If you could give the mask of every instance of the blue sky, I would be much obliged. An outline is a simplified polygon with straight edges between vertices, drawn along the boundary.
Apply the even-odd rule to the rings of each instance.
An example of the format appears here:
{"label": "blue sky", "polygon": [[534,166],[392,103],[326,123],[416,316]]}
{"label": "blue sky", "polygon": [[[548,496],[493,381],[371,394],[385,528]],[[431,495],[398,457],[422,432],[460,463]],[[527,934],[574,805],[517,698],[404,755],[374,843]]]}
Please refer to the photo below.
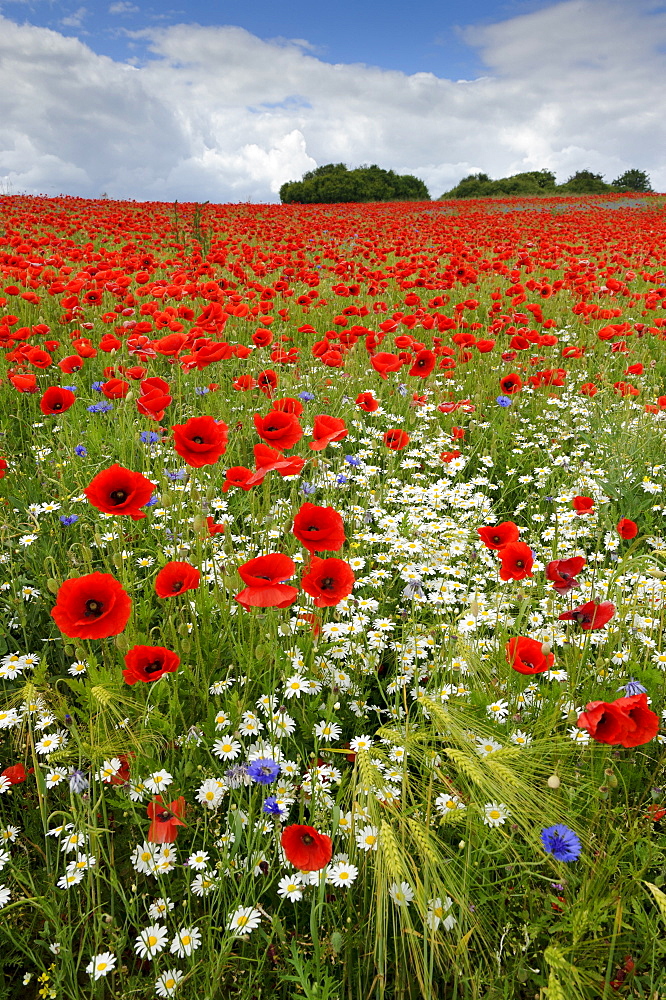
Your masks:
{"label": "blue sky", "polygon": [[351,167],[372,163],[421,178],[435,198],[472,172],[484,171],[494,177],[546,167],[562,182],[578,169],[591,169],[610,181],[631,167],[647,170],[656,190],[666,190],[666,0],[456,0],[414,3],[407,15],[404,0],[373,3],[345,0],[324,6],[298,0],[247,3],[201,0],[173,7],[123,0],[0,0],[0,191],[171,201],[277,201],[280,185],[323,163],[344,162]]}
{"label": "blue sky", "polygon": [[550,0],[428,0],[412,4],[407,14],[407,4],[398,0],[366,2],[355,0],[336,0],[336,4],[316,4],[308,0],[289,0],[281,4],[271,0],[252,0],[248,3],[195,0],[171,6],[130,0],[88,0],[80,3],[75,0],[2,0],[0,10],[6,17],[80,38],[96,52],[120,60],[145,57],[145,43],[129,34],[147,27],[194,23],[205,26],[231,25],[240,27],[265,40],[278,38],[301,39],[312,46],[312,52],[328,63],[363,63],[410,73],[427,72],[455,79],[471,79],[484,73],[483,63],[478,54],[463,38],[464,28],[505,20],[548,6]]}

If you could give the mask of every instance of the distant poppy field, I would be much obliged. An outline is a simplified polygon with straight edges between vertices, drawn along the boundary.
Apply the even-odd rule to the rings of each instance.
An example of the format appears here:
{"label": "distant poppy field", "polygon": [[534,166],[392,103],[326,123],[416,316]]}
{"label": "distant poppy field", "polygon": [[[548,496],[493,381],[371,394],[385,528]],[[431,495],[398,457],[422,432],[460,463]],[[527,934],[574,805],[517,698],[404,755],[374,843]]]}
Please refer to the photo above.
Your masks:
{"label": "distant poppy field", "polygon": [[0,196],[0,1000],[196,997],[206,1000],[579,1000],[666,998],[666,202],[661,195],[326,206],[167,204]]}

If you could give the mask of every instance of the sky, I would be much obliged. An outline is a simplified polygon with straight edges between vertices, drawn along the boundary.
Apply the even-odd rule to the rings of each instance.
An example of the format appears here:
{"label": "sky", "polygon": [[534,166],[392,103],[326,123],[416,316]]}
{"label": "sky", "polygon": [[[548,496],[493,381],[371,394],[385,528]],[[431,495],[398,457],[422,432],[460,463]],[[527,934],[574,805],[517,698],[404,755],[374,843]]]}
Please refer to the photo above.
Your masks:
{"label": "sky", "polygon": [[494,178],[530,169],[551,169],[561,183],[578,169],[589,169],[611,180],[633,166],[647,171],[656,190],[666,191],[666,2],[655,0],[413,0],[408,12],[404,0],[338,0],[333,6],[295,0],[280,5],[268,0],[193,0],[164,7],[139,0],[0,0],[0,192],[169,201],[276,202],[281,184],[328,162],[344,162],[350,167],[371,163],[422,178],[435,198],[468,174],[483,170]]}

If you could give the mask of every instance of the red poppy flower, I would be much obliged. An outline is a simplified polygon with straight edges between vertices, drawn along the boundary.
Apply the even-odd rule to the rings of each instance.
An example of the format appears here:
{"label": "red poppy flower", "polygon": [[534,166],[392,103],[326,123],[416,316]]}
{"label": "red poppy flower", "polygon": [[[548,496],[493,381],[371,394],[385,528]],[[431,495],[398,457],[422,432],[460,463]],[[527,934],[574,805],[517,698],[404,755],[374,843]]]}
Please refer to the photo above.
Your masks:
{"label": "red poppy flower", "polygon": [[130,775],[130,758],[134,758],[135,754],[130,752],[129,754],[119,754],[118,758],[121,764],[120,768],[108,778],[108,782],[113,785],[119,786],[124,785],[129,781]]}
{"label": "red poppy flower", "polygon": [[589,703],[579,717],[577,723],[578,727],[586,730],[594,740],[611,745],[618,745],[628,748],[642,745],[654,739],[659,729],[659,717],[648,708],[647,694],[643,693],[638,695],[616,699],[613,703],[595,702]]}
{"label": "red poppy flower", "polygon": [[629,540],[634,538],[638,533],[638,525],[633,521],[626,518],[622,518],[617,525],[617,531],[621,538]]}
{"label": "red poppy flower", "polygon": [[378,373],[382,379],[387,380],[389,372],[399,371],[402,367],[403,361],[399,356],[389,352],[381,352],[371,356],[371,365]]}
{"label": "red poppy flower", "polygon": [[15,372],[8,375],[9,380],[16,389],[22,393],[33,393],[38,391],[35,373],[19,373]]}
{"label": "red poppy flower", "polygon": [[582,557],[575,557],[565,560],[555,560],[548,563],[546,567],[546,575],[547,579],[553,582],[553,588],[559,595],[565,595],[577,586],[576,574],[580,571],[585,564],[586,560]]}
{"label": "red poppy flower", "polygon": [[593,601],[589,602],[570,611],[559,615],[559,620],[566,621],[570,620],[578,623],[584,631],[600,629],[611,620],[615,613],[615,606],[611,601],[606,601],[598,604]]}
{"label": "red poppy flower", "polygon": [[256,444],[254,448],[255,463],[257,467],[256,471],[247,482],[248,487],[262,481],[269,471],[277,470],[282,477],[300,474],[305,463],[305,459],[297,456],[286,457],[279,451],[262,444]]}
{"label": "red poppy flower", "polygon": [[383,442],[386,447],[394,451],[398,451],[403,449],[409,444],[410,438],[406,431],[398,429],[391,429],[386,431],[383,437]]}
{"label": "red poppy flower", "polygon": [[299,399],[291,397],[283,397],[283,398],[272,401],[272,409],[293,414],[297,417],[300,416],[303,411],[303,406]]}
{"label": "red poppy flower", "polygon": [[268,370],[260,372],[257,376],[257,383],[261,391],[270,397],[274,389],[277,388],[278,382],[278,375],[274,370]]}
{"label": "red poppy flower", "polygon": [[252,341],[256,347],[265,347],[270,345],[273,339],[273,335],[271,331],[263,328],[258,328],[251,336]]}
{"label": "red poppy flower", "polygon": [[166,379],[160,378],[159,375],[151,375],[151,377],[142,379],[141,384],[141,392],[145,396],[152,392],[170,392],[170,386]]}
{"label": "red poppy flower", "polygon": [[232,467],[226,470],[226,476],[224,484],[222,486],[222,493],[228,492],[231,488],[236,487],[248,492],[252,488],[252,484],[248,481],[253,478],[255,474],[252,470],[245,467],[240,466],[238,467]]}
{"label": "red poppy flower", "polygon": [[346,540],[343,521],[341,515],[333,508],[314,505],[310,503],[304,503],[299,510],[295,517],[292,530],[294,534],[304,547],[312,553],[319,551],[336,551],[340,549]]}
{"label": "red poppy flower", "polygon": [[454,450],[440,453],[440,460],[447,464],[449,463],[461,455],[461,452],[457,449]]}
{"label": "red poppy flower", "polygon": [[292,448],[303,435],[303,430],[294,414],[276,410],[271,410],[264,418],[255,413],[254,421],[257,432],[261,438],[267,441],[269,445],[282,451]]}
{"label": "red poppy flower", "polygon": [[93,506],[107,514],[128,515],[135,521],[146,517],[146,513],[141,510],[153,494],[155,487],[145,476],[115,464],[96,475],[83,492]]}
{"label": "red poppy flower", "polygon": [[158,679],[168,672],[175,672],[180,664],[180,659],[176,653],[166,648],[158,646],[137,645],[130,649],[124,657],[126,668],[123,672],[124,681],[129,685],[133,685],[138,682],[151,682]]}
{"label": "red poppy flower", "polygon": [[113,378],[104,383],[101,387],[102,394],[108,399],[116,399],[125,398],[129,391],[129,382],[117,378]]}
{"label": "red poppy flower", "polygon": [[225,532],[225,525],[216,523],[213,517],[207,515],[206,521],[208,532],[210,536],[214,536]]}
{"label": "red poppy flower", "polygon": [[188,590],[198,589],[200,581],[201,572],[189,563],[184,561],[173,561],[166,564],[158,573],[155,579],[154,586],[157,596],[162,599],[180,594]]}
{"label": "red poppy flower", "polygon": [[332,856],[332,845],[331,840],[327,835],[319,833],[316,829],[310,826],[293,824],[285,828],[282,834],[281,843],[288,861],[296,868],[302,871],[319,871],[326,867]]}
{"label": "red poppy flower", "polygon": [[235,600],[247,609],[254,607],[275,607],[282,608],[290,606],[296,600],[298,589],[283,582],[293,576],[295,571],[295,564],[287,555],[277,553],[258,557],[249,561],[238,568],[239,575],[246,585],[245,589],[235,596]]}
{"label": "red poppy flower", "polygon": [[0,479],[4,478],[7,473],[9,466],[7,460],[3,458],[0,458]]}
{"label": "red poppy flower", "polygon": [[27,351],[27,359],[29,363],[40,369],[44,369],[50,366],[54,362],[51,356],[47,351],[34,347]]}
{"label": "red poppy flower", "polygon": [[598,387],[592,382],[589,382],[582,384],[579,390],[579,394],[585,395],[589,397],[593,397],[598,391]]}
{"label": "red poppy flower", "polygon": [[315,417],[313,431],[313,441],[309,443],[309,449],[316,451],[323,450],[333,441],[339,441],[346,437],[348,433],[344,420],[324,414]]}
{"label": "red poppy flower", "polygon": [[517,637],[509,640],[506,646],[506,657],[512,668],[521,674],[534,674],[541,673],[552,668],[554,661],[553,653],[544,654],[543,645],[540,641],[526,637]]}
{"label": "red poppy flower", "polygon": [[521,390],[523,383],[519,375],[512,373],[502,377],[499,382],[501,391],[507,395],[515,394]]}
{"label": "red poppy flower", "polygon": [[25,782],[27,775],[26,769],[22,763],[8,766],[0,773],[0,777],[4,777],[9,781],[11,785],[19,784]]}
{"label": "red poppy flower", "polygon": [[117,580],[110,574],[96,572],[87,575],[64,581],[58,591],[55,605],[51,611],[51,615],[59,629],[66,635],[72,638],[95,639],[117,635],[123,631],[129,619],[131,611],[131,599]]}
{"label": "red poppy flower", "polygon": [[501,561],[500,572],[500,577],[503,581],[514,580],[521,580],[528,576],[532,576],[533,557],[531,549],[525,543],[517,541],[508,543],[500,549],[498,553]]}
{"label": "red poppy flower", "polygon": [[363,410],[367,412],[374,412],[379,408],[379,404],[371,392],[361,392],[356,399],[356,405]]}
{"label": "red poppy flower", "polygon": [[64,374],[73,374],[81,370],[84,364],[83,360],[79,355],[75,354],[66,357],[57,362],[58,366]]}
{"label": "red poppy flower", "polygon": [[355,580],[354,574],[348,563],[343,560],[335,558],[322,559],[313,555],[301,580],[301,585],[304,591],[312,596],[316,607],[334,606],[351,594]]}
{"label": "red poppy flower", "polygon": [[233,381],[232,386],[236,391],[248,391],[256,387],[258,383],[256,381],[250,374],[246,374],[238,377]]}
{"label": "red poppy flower", "polygon": [[183,795],[166,805],[159,794],[147,808],[147,815],[152,820],[147,837],[147,842],[162,844],[175,842],[179,828],[186,825],[181,818],[185,813],[186,804]]}
{"label": "red poppy flower", "polygon": [[136,401],[137,411],[153,420],[160,421],[164,416],[166,407],[171,403],[172,399],[171,395],[165,393],[159,389],[150,389],[139,396]]}
{"label": "red poppy flower", "polygon": [[428,376],[434,369],[436,362],[436,356],[431,350],[423,349],[416,353],[413,364],[408,373],[411,376],[416,376],[424,378]]}
{"label": "red poppy flower", "polygon": [[513,542],[517,542],[519,538],[519,530],[515,522],[507,521],[494,526],[477,528],[477,531],[486,547],[492,550],[500,550],[506,545]]}
{"label": "red poppy flower", "polygon": [[197,468],[216,463],[227,447],[227,425],[221,421],[217,422],[210,416],[191,417],[185,424],[171,426],[174,433],[174,447],[177,453],[188,465]]}
{"label": "red poppy flower", "polygon": [[70,408],[76,400],[76,396],[71,390],[55,386],[50,386],[44,393],[40,401],[40,409],[43,414],[48,415],[58,414],[64,412]]}
{"label": "red poppy flower", "polygon": [[576,511],[579,516],[589,513],[594,509],[594,501],[592,498],[585,496],[575,496],[572,500],[572,506]]}

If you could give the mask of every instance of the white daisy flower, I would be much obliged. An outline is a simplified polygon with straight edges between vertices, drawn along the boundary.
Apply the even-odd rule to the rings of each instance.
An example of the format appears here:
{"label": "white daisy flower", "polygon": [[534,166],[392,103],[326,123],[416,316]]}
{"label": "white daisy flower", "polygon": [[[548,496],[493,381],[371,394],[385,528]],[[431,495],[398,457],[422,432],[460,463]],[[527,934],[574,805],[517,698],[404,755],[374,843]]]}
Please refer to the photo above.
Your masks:
{"label": "white daisy flower", "polygon": [[377,827],[372,825],[367,825],[357,831],[355,838],[358,848],[367,852],[377,850],[378,836],[379,831]]}
{"label": "white daisy flower", "polygon": [[389,888],[389,894],[396,906],[407,908],[414,897],[414,892],[409,883],[403,881],[399,883],[393,882]]}
{"label": "white daisy flower", "polygon": [[173,777],[170,773],[163,769],[149,775],[144,781],[145,785],[152,794],[157,794],[163,789],[169,786],[174,781]]}
{"label": "white daisy flower", "polygon": [[483,823],[491,827],[496,827],[504,824],[506,820],[510,815],[508,808],[504,803],[487,803],[484,807],[484,816]]}
{"label": "white daisy flower", "polygon": [[250,907],[240,907],[231,914],[228,921],[228,929],[234,932],[234,935],[238,937],[248,935],[261,923],[261,914],[257,909]]}
{"label": "white daisy flower", "polygon": [[437,930],[441,922],[445,930],[450,930],[457,923],[456,918],[452,915],[446,915],[453,904],[453,900],[447,896],[443,902],[440,897],[429,901],[426,921],[429,927],[433,930]]}
{"label": "white daisy flower", "polygon": [[145,928],[138,936],[135,943],[135,950],[139,958],[151,960],[164,949],[167,939],[167,934],[166,927],[160,924],[154,924]]}
{"label": "white daisy flower", "polygon": [[109,952],[104,952],[93,957],[87,966],[85,971],[94,977],[95,982],[106,975],[114,969],[117,961],[115,956]]}
{"label": "white daisy flower", "polygon": [[340,861],[328,866],[326,873],[326,881],[337,887],[348,887],[354,882],[358,874],[358,868],[355,866],[345,861]]}
{"label": "white daisy flower", "polygon": [[300,876],[298,874],[294,875],[289,875],[285,876],[278,882],[277,891],[280,896],[292,902],[296,902],[302,899],[303,895],[303,883]]}
{"label": "white daisy flower", "polygon": [[193,951],[198,949],[201,944],[201,934],[197,927],[180,928],[171,943],[170,950],[171,954],[176,954],[181,958],[191,955]]}
{"label": "white daisy flower", "polygon": [[184,973],[176,969],[169,969],[160,975],[155,984],[155,990],[158,996],[164,998],[168,998],[173,996],[179,984],[184,977]]}

